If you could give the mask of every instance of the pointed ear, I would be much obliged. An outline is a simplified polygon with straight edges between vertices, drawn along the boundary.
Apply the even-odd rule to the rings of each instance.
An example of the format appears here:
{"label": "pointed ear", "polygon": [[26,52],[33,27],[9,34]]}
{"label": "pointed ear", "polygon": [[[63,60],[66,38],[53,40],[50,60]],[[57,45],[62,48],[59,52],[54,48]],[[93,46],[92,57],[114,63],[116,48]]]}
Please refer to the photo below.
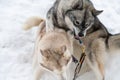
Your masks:
{"label": "pointed ear", "polygon": [[40,50],[42,56],[46,57],[50,55],[49,54],[48,50]]}
{"label": "pointed ear", "polygon": [[94,16],[96,16],[102,13],[104,11],[102,10],[93,10],[92,12]]}
{"label": "pointed ear", "polygon": [[41,55],[44,56],[44,54],[43,50],[40,50]]}

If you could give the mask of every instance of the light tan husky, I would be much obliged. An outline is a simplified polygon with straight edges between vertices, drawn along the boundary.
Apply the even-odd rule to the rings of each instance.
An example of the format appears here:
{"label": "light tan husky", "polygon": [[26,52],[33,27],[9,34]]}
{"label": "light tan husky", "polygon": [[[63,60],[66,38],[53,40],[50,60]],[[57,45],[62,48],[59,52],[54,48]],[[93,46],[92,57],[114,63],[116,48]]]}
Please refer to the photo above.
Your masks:
{"label": "light tan husky", "polygon": [[[63,30],[59,29],[56,28],[54,31],[50,32],[46,32],[45,30],[46,26],[44,20],[40,18],[36,17],[31,17],[33,18],[28,19],[24,26],[24,30],[25,28],[26,30],[33,27],[39,25],[39,28],[37,37],[35,45],[35,49],[33,59],[34,76],[35,80],[37,80],[41,79],[41,78],[45,72],[49,72],[57,74],[60,76],[61,80],[72,80],[74,75],[74,70],[76,66],[77,65],[73,62],[72,61],[72,54],[78,61],[81,54],[81,47],[77,41],[73,39],[70,33],[68,31],[68,33]],[[84,64],[80,74],[82,74],[89,70],[88,66],[87,65],[85,61]]]}

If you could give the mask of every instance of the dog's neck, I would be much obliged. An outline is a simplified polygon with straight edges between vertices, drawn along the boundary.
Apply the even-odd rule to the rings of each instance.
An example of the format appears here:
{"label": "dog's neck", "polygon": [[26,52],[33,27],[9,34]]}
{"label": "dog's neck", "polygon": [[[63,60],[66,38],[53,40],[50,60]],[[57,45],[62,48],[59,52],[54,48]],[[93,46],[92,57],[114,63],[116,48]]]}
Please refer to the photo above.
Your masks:
{"label": "dog's neck", "polygon": [[99,20],[96,16],[95,18],[95,22],[92,27],[88,30],[85,37],[83,38],[82,39],[85,45],[87,46],[91,44],[94,40],[100,38],[104,38],[106,41],[107,44],[108,39],[111,34],[109,33],[105,27]]}
{"label": "dog's neck", "polygon": [[96,16],[94,22],[94,24],[92,26],[87,32],[86,36],[92,35],[93,34],[100,30],[100,31],[104,32],[102,33],[96,36],[99,36],[97,37],[104,36],[108,36],[109,35],[108,31],[105,27],[99,20]]}

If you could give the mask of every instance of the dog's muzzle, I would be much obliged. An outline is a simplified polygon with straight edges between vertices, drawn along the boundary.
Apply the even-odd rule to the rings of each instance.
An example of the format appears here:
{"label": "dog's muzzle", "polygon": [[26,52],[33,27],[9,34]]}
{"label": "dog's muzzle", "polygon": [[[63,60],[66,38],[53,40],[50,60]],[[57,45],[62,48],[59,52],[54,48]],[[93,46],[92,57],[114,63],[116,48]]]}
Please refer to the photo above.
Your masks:
{"label": "dog's muzzle", "polygon": [[78,40],[79,40],[79,37],[80,36],[76,35],[74,28],[73,30],[74,38]]}
{"label": "dog's muzzle", "polygon": [[79,37],[83,37],[84,36],[84,32],[82,31],[77,34],[76,35],[75,30],[73,30],[74,35],[75,39],[79,39]]}
{"label": "dog's muzzle", "polygon": [[84,35],[84,33],[82,32],[80,32],[78,33],[79,37],[83,37]]}

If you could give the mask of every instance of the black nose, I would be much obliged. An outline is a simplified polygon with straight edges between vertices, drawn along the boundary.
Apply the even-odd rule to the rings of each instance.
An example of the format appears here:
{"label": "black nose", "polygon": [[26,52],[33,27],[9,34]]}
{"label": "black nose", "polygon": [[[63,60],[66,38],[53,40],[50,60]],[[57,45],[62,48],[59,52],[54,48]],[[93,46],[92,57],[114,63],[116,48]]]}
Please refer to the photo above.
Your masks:
{"label": "black nose", "polygon": [[80,36],[78,37],[83,37],[85,35],[81,32],[77,34]]}

